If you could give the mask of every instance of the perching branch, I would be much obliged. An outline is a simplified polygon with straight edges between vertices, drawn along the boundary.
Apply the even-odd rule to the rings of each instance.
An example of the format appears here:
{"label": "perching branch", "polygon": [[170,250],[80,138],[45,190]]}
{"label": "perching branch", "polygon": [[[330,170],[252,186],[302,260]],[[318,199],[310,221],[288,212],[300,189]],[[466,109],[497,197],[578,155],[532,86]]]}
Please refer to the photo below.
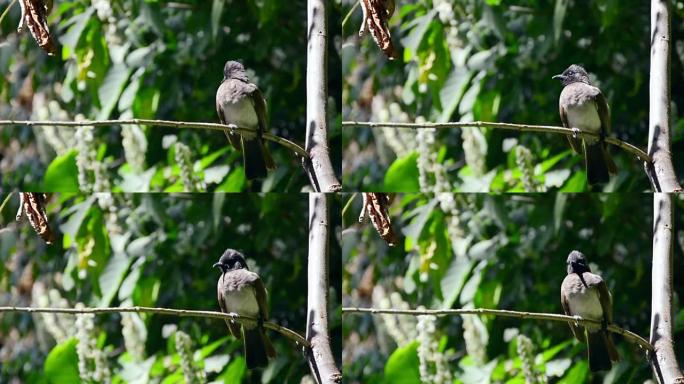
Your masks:
{"label": "perching branch", "polygon": [[[71,127],[94,126],[131,125],[143,125],[169,127],[182,129],[186,128],[193,129],[206,129],[215,130],[223,132],[226,129],[233,130],[237,132],[254,132],[254,129],[239,127],[232,125],[226,125],[215,123],[189,122],[164,120],[142,119],[126,119],[122,120],[75,121],[30,121],[8,120],[0,120],[0,126],[15,125],[38,126],[60,126]],[[291,141],[264,131],[263,138],[281,145],[291,150],[301,157],[308,158],[308,153],[299,145]]]}
{"label": "perching branch", "polygon": [[[554,126],[534,125],[477,121],[473,122],[424,123],[367,122],[343,121],[341,126],[350,128],[359,127],[377,128],[378,127],[423,129],[428,128],[444,129],[449,128],[485,128],[485,127],[517,131],[542,132],[561,134],[570,136],[578,134],[573,129],[569,128]],[[613,137],[606,137],[605,141],[635,155],[639,160],[648,163],[652,161],[650,156],[641,149],[631,144]],[[582,132],[578,135],[589,137],[599,137],[598,133]]]}
{"label": "perching branch", "polygon": [[682,371],[678,365],[674,349],[672,306],[672,277],[673,271],[672,266],[674,234],[674,215],[671,195],[657,192],[654,196],[652,280],[652,300],[651,329],[650,340],[654,348],[655,357],[651,362],[654,373],[660,383],[675,383],[678,378],[683,381]]}
{"label": "perching branch", "polygon": [[305,148],[308,154],[303,165],[307,171],[314,191],[319,192],[335,192],[341,190],[341,184],[337,179],[331,162],[327,137],[328,131],[327,112],[328,102],[327,34],[328,30],[325,0],[308,0],[307,10],[308,18],[307,28],[308,34],[306,83],[307,91],[306,134]]}
{"label": "perching branch", "polygon": [[[244,321],[257,321],[257,318],[228,313],[212,311],[188,310],[161,308],[133,306],[135,307],[116,307],[94,308],[58,308],[36,307],[0,307],[0,313],[7,312],[49,313],[76,314],[104,314],[129,312],[140,313],[150,313],[173,316],[211,318],[233,321],[240,323]],[[297,333],[287,328],[271,322],[263,322],[264,327],[280,333],[284,336],[309,349],[310,344],[307,340]]]}
{"label": "perching branch", "polygon": [[[601,321],[585,319],[578,316],[570,316],[557,314],[528,312],[479,308],[467,309],[431,310],[409,310],[387,309],[344,307],[341,312],[351,314],[359,313],[382,314],[407,315],[415,316],[424,315],[446,316],[461,315],[488,315],[526,319],[531,319],[546,320],[578,324],[579,325],[602,325]],[[628,330],[619,327],[613,324],[608,324],[607,330],[621,335],[630,341],[638,345],[648,352],[653,352],[653,346],[646,340],[640,336]]]}
{"label": "perching branch", "polygon": [[329,265],[330,211],[329,205],[330,195],[319,193],[309,193],[309,239],[307,313],[307,328],[306,337],[311,345],[309,363],[312,373],[318,384],[341,383],[342,376],[336,364],[330,344],[330,339],[328,326],[329,320],[328,310],[329,306]]}
{"label": "perching branch", "polygon": [[649,97],[649,127],[648,152],[653,160],[653,168],[656,187],[655,192],[676,192],[681,190],[672,161],[672,157],[670,141],[671,130],[670,123],[671,113],[670,109],[671,95],[670,83],[671,77],[670,66],[671,46],[671,22],[669,12],[669,1],[659,0],[651,0],[651,43]]}

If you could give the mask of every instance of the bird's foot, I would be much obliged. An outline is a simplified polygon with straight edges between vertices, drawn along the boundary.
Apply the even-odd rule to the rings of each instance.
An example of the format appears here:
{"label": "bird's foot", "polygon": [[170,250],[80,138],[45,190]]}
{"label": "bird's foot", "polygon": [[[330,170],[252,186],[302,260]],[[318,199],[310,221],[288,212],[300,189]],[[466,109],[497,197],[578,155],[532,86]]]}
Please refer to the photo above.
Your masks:
{"label": "bird's foot", "polygon": [[575,127],[571,128],[572,132],[572,135],[574,139],[578,139],[581,134],[581,131],[577,128],[573,128]]}
{"label": "bird's foot", "polygon": [[582,320],[583,320],[581,316],[575,315],[573,317],[575,321],[575,326],[579,326],[580,324],[578,323]]}
{"label": "bird's foot", "polygon": [[229,126],[229,130],[231,135],[236,135],[237,133],[237,125],[233,124],[228,124]]}
{"label": "bird's foot", "polygon": [[604,318],[601,323],[601,328],[603,332],[606,332],[607,330],[608,324],[606,319]]}
{"label": "bird's foot", "polygon": [[231,317],[231,321],[232,323],[236,323],[238,321],[235,321],[239,318],[239,314],[238,314],[234,312],[230,312],[229,315]]}

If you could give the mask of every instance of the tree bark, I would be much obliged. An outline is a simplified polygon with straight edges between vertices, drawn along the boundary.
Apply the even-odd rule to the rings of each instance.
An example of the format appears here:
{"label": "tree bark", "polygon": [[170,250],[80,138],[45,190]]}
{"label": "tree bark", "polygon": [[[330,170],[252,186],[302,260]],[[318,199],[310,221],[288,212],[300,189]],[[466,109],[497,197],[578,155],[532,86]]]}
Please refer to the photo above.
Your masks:
{"label": "tree bark", "polygon": [[653,161],[651,170],[647,169],[647,173],[653,172],[652,182],[656,192],[668,192],[681,191],[673,165],[670,141],[670,119],[671,113],[670,109],[671,95],[670,83],[671,33],[671,22],[669,12],[669,0],[651,0],[651,58],[649,92],[649,132],[648,153]]}
{"label": "tree bark", "polygon": [[660,383],[674,383],[676,379],[683,380],[681,369],[679,368],[674,350],[672,308],[672,264],[674,233],[674,220],[672,200],[672,196],[664,193],[655,193],[654,198],[653,258],[652,267],[652,306],[650,342],[654,348],[654,355],[651,360],[653,370]]}
{"label": "tree bark", "polygon": [[341,383],[342,376],[335,362],[331,347],[328,327],[329,255],[329,225],[330,220],[329,203],[330,196],[320,193],[309,193],[309,243],[308,266],[307,330],[306,337],[311,346],[308,358],[312,374],[318,384]]}
{"label": "tree bark", "polygon": [[328,129],[327,118],[327,99],[328,95],[327,74],[327,27],[326,0],[308,0],[308,23],[307,72],[306,78],[307,94],[306,138],[305,149],[309,155],[308,159],[304,159],[304,167],[307,171],[315,192],[333,192],[341,190],[341,185],[337,179],[331,162],[327,138]]}

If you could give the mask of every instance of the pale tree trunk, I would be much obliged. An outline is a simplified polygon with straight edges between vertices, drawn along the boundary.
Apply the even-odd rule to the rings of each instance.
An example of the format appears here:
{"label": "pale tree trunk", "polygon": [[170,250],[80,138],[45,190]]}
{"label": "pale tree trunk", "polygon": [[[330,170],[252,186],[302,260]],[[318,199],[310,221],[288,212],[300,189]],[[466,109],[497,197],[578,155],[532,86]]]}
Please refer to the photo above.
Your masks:
{"label": "pale tree trunk", "polygon": [[308,358],[312,374],[318,384],[340,383],[342,379],[340,371],[336,365],[331,346],[328,326],[329,320],[328,310],[329,306],[329,256],[330,222],[330,196],[322,193],[309,193],[309,241],[308,270],[307,325],[306,338],[311,346]]}
{"label": "pale tree trunk", "polygon": [[672,157],[670,140],[671,136],[670,118],[671,114],[670,107],[671,96],[670,81],[671,27],[669,12],[669,2],[665,0],[651,0],[651,58],[649,92],[649,132],[648,153],[654,163],[647,165],[647,171],[656,192],[672,192],[681,190],[672,161]]}
{"label": "pale tree trunk", "polygon": [[651,359],[651,364],[655,375],[659,382],[668,384],[678,382],[677,379],[684,383],[684,378],[677,362],[674,350],[672,308],[672,277],[674,230],[674,215],[672,195],[664,193],[655,193],[654,198],[654,213],[652,275],[652,308],[650,342],[654,348],[654,355]]}
{"label": "pale tree trunk", "polygon": [[305,149],[309,155],[309,159],[304,159],[304,166],[307,171],[314,191],[319,192],[333,192],[341,190],[341,185],[337,179],[331,162],[328,143],[327,100],[328,95],[327,74],[327,29],[326,0],[308,0],[307,12],[308,16],[308,24],[307,28],[308,38],[306,84],[307,88],[306,137]]}

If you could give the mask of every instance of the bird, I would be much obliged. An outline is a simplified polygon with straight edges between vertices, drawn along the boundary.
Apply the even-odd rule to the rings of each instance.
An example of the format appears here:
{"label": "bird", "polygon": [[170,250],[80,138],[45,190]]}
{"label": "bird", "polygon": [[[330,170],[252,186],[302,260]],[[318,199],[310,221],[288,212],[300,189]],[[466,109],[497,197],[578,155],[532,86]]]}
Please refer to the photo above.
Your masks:
{"label": "bird", "polygon": [[252,317],[258,319],[257,321],[243,320],[239,323],[226,319],[226,323],[232,335],[239,339],[244,339],[244,353],[247,369],[252,369],[266,366],[269,358],[276,358],[276,353],[269,338],[264,331],[263,322],[268,320],[267,293],[259,274],[249,271],[243,254],[233,249],[227,249],[213,266],[219,268],[222,272],[217,285],[218,302],[222,312]]}
{"label": "bird", "polygon": [[585,319],[600,321],[603,325],[581,325],[569,324],[573,334],[581,343],[586,341],[590,371],[595,372],[612,369],[612,361],[619,361],[619,354],[606,327],[612,322],[612,298],[605,282],[600,275],[592,273],[587,263],[586,256],[579,251],[574,250],[567,256],[567,275],[564,279],[561,286],[561,301],[565,314],[569,316],[579,316]]}
{"label": "bird", "polygon": [[249,80],[245,68],[240,62],[229,60],[224,64],[224,76],[216,94],[216,108],[221,124],[232,124],[240,128],[249,128],[255,132],[243,132],[237,133],[228,129],[223,130],[232,146],[239,151],[243,152],[244,169],[246,178],[250,180],[263,178],[267,176],[267,170],[275,169],[275,164],[263,139],[263,133],[267,130],[266,111],[266,102],[259,88]]}
{"label": "bird", "polygon": [[567,135],[571,147],[577,154],[584,154],[588,185],[592,186],[608,182],[611,174],[617,174],[617,168],[607,148],[605,138],[610,132],[610,110],[605,98],[600,89],[591,85],[588,75],[585,69],[579,65],[572,64],[560,74],[552,77],[561,81],[564,87],[559,98],[559,110],[562,123],[564,127],[583,132],[598,134],[598,137],[577,137],[577,134]]}

